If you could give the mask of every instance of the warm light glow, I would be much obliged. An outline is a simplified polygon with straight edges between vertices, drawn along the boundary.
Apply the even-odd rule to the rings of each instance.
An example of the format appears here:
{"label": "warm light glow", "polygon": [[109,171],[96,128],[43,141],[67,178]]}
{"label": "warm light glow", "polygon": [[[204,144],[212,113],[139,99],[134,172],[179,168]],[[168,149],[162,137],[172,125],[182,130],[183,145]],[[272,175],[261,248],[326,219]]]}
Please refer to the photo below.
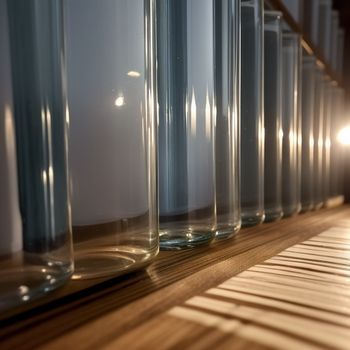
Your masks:
{"label": "warm light glow", "polygon": [[141,74],[139,72],[135,71],[130,71],[126,74],[130,77],[132,77],[137,78],[141,76]]}
{"label": "warm light glow", "polygon": [[309,143],[310,148],[312,149],[314,146],[314,137],[312,136],[310,136]]}
{"label": "warm light glow", "polygon": [[115,106],[120,107],[124,105],[125,103],[124,96],[120,96],[116,98],[115,102]]}
{"label": "warm light glow", "polygon": [[283,140],[284,133],[283,132],[282,128],[280,128],[278,133],[279,137],[279,141],[282,142]]}
{"label": "warm light glow", "polygon": [[348,126],[343,128],[338,132],[337,139],[342,145],[346,145],[346,146],[350,145],[350,126]]}
{"label": "warm light glow", "polygon": [[29,289],[26,285],[22,285],[18,287],[18,290],[19,294],[27,294],[29,291]]}
{"label": "warm light glow", "polygon": [[[289,143],[291,147],[297,145],[297,137],[296,133],[294,133],[291,129],[289,132]],[[283,131],[282,132],[283,134]]]}

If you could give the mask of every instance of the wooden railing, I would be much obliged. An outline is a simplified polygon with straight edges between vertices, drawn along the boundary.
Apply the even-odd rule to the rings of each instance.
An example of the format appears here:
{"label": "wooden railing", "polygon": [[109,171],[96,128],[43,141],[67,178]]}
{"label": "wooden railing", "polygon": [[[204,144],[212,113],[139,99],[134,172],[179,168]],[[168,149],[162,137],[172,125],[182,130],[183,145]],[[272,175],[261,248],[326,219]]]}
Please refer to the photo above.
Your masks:
{"label": "wooden railing", "polygon": [[286,22],[291,29],[293,31],[300,34],[302,39],[302,45],[305,50],[310,54],[314,54],[317,60],[317,64],[324,69],[327,75],[340,86],[342,86],[342,79],[338,75],[331,67],[325,58],[322,52],[311,40],[303,30],[301,25],[297,23],[281,0],[265,0],[265,4],[272,9],[282,12],[284,21]]}

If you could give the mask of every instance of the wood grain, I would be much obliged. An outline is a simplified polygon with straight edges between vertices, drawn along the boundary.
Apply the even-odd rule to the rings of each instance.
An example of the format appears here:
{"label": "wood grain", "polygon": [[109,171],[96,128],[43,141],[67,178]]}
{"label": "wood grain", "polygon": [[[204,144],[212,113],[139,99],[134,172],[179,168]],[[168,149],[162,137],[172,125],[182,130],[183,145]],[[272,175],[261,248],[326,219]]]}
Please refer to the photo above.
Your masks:
{"label": "wood grain", "polygon": [[[160,349],[192,349],[194,343],[197,349],[232,349],[237,342],[248,350],[252,345],[282,349],[349,349],[350,339],[350,225],[347,235],[340,229],[327,230],[317,236],[283,251],[274,257],[254,266],[219,285],[193,297],[150,321],[146,322],[118,338],[111,339],[103,349],[124,348],[131,344],[133,349],[147,349],[153,347]],[[326,238],[323,253],[307,244]],[[331,241],[337,242],[341,239],[347,248],[327,247]],[[280,269],[275,270],[276,266],[289,269],[282,274]],[[166,341],[155,344],[166,334]],[[310,269],[318,279],[310,278]],[[333,266],[331,270],[324,268],[326,261],[328,266]],[[334,275],[338,277],[337,283],[334,283]],[[337,252],[341,253],[339,258],[335,256]]]}
{"label": "wood grain", "polygon": [[[39,303],[30,305],[36,307],[2,321],[0,329],[0,349],[28,349],[35,348],[60,349],[73,346],[78,349],[94,349],[116,344],[139,327],[147,327],[148,322],[159,322],[164,317],[175,317],[172,315],[163,315],[170,309],[177,305],[181,305],[188,299],[220,284],[235,275],[274,256],[289,247],[299,242],[307,240],[320,233],[326,231],[325,235],[318,238],[325,241],[318,245],[313,244],[313,254],[323,254],[322,249],[327,249],[329,237],[334,237],[331,228],[339,224],[340,228],[336,240],[346,238],[347,227],[350,227],[350,206],[343,206],[338,208],[322,210],[305,214],[273,223],[242,230],[231,240],[215,243],[211,246],[198,249],[178,252],[162,252],[159,257],[146,271],[108,280],[104,279],[89,281],[73,281],[68,285]],[[271,344],[254,344],[255,340],[246,336],[234,335],[238,348],[271,347]],[[288,273],[297,275],[301,272],[295,268],[276,260],[273,266],[274,276]],[[230,344],[231,334],[221,339],[219,330],[211,330],[213,337],[223,344]],[[322,277],[310,268],[307,273],[311,280],[319,281]],[[336,266],[347,252],[343,252],[333,261],[326,260],[324,263]],[[344,315],[339,315],[332,323],[345,324]],[[304,251],[310,248],[306,243],[298,250],[298,254],[308,254]],[[332,275],[335,282],[340,283],[342,275]],[[259,327],[258,332],[273,332]],[[256,280],[259,289],[264,281]],[[188,324],[188,319],[180,322],[175,318],[176,322]],[[285,259],[290,257],[281,256],[275,259]],[[300,258],[300,264],[308,264]],[[326,269],[334,268],[330,266],[321,266]],[[203,329],[203,334],[209,334],[207,330]],[[164,337],[159,330],[158,336]],[[259,267],[266,268],[266,264]]]}

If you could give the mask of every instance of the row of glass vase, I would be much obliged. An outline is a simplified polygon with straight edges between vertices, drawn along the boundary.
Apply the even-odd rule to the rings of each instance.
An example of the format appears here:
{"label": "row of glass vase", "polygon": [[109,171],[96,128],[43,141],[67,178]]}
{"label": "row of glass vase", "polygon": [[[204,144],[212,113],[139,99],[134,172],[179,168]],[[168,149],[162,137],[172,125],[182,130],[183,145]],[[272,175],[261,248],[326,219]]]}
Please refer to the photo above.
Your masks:
{"label": "row of glass vase", "polygon": [[0,309],[4,310],[40,296],[72,279],[113,276],[146,266],[156,257],[159,248],[175,250],[195,247],[231,237],[242,227],[272,221],[321,206],[333,193],[329,190],[333,180],[338,194],[340,179],[339,153],[331,143],[333,125],[340,115],[332,106],[339,106],[343,94],[317,66],[313,57],[302,57],[299,35],[290,32],[282,34],[280,13],[263,10],[263,0],[66,0],[60,1],[24,0],[0,0]]}

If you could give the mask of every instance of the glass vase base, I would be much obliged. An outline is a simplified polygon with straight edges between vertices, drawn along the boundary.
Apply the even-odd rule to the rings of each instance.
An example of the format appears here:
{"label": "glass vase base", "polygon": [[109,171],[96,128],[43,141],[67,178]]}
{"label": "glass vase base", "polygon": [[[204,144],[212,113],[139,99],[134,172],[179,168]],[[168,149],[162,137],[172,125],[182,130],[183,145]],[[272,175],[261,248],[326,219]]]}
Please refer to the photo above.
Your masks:
{"label": "glass vase base", "polygon": [[292,205],[288,206],[283,206],[283,218],[287,218],[292,217],[298,214],[301,210],[301,205]]}
{"label": "glass vase base", "polygon": [[32,265],[18,266],[13,265],[9,269],[8,265],[1,267],[3,263],[0,263],[0,311],[4,311],[11,308],[30,302],[65,284],[65,283],[71,276],[73,272],[73,268],[72,264],[63,264],[62,262],[48,261],[44,264],[36,265],[34,262]]}
{"label": "glass vase base", "polygon": [[218,227],[216,231],[216,235],[215,240],[219,241],[227,239],[229,239],[235,236],[240,229],[241,228],[241,224],[237,225],[227,226]]}
{"label": "glass vase base", "polygon": [[116,247],[107,247],[98,249],[82,250],[75,253],[75,271],[72,278],[74,280],[90,279],[111,276],[115,277],[139,269],[146,267],[158,253],[158,248],[151,250],[147,250],[136,247],[129,246],[125,247],[120,246]]}
{"label": "glass vase base", "polygon": [[242,217],[242,227],[244,228],[262,224],[265,218],[265,214],[257,213],[254,215],[255,214],[248,215],[250,214],[243,214]]}
{"label": "glass vase base", "polygon": [[215,237],[215,230],[211,230],[205,231],[200,230],[196,231],[188,229],[189,230],[166,230],[160,231],[160,250],[178,250],[194,248],[198,246],[206,245],[210,244]]}
{"label": "glass vase base", "polygon": [[277,221],[281,219],[283,215],[283,212],[281,210],[275,211],[271,211],[265,210],[265,217],[264,222],[267,223],[273,222]]}
{"label": "glass vase base", "polygon": [[315,203],[313,207],[313,210],[318,210],[322,208],[323,206],[323,202],[317,202],[319,203]]}
{"label": "glass vase base", "polygon": [[314,205],[311,203],[312,204],[308,203],[304,203],[306,204],[302,204],[301,209],[300,213],[301,212],[302,213],[306,213],[313,210]]}

